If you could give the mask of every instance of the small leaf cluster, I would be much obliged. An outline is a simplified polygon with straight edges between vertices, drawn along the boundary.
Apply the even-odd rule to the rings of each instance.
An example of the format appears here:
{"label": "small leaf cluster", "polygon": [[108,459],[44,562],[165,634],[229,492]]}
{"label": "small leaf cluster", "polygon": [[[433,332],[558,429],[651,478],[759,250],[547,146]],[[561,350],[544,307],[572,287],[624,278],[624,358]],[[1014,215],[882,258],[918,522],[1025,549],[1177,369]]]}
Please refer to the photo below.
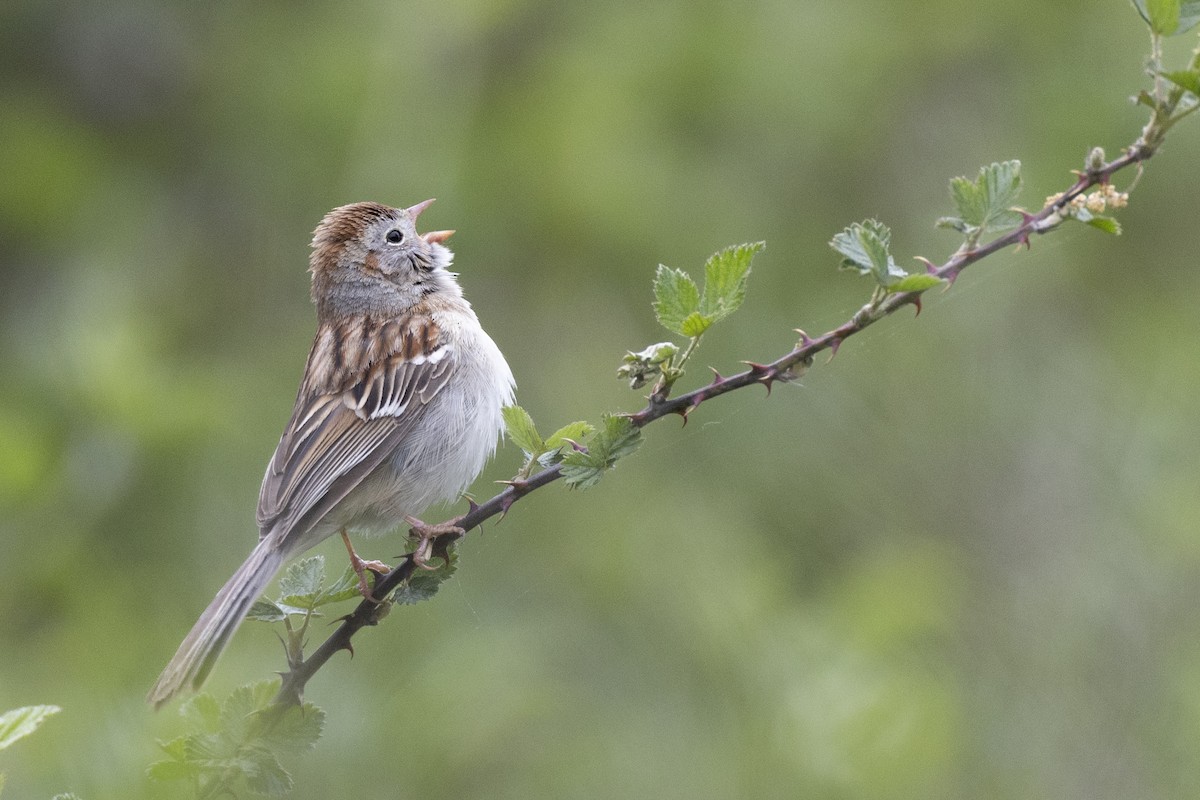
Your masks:
{"label": "small leaf cluster", "polygon": [[456,573],[458,562],[457,547],[452,544],[438,551],[439,555],[445,554],[436,567],[416,570],[392,593],[392,604],[397,605],[413,605],[432,598],[443,583]]}
{"label": "small leaf cluster", "polygon": [[935,276],[923,273],[910,274],[896,264],[890,252],[891,231],[887,226],[874,219],[869,219],[861,223],[855,223],[834,236],[829,245],[844,257],[838,268],[857,272],[862,275],[874,277],[877,290],[874,300],[878,303],[887,293],[924,291],[943,282]]}
{"label": "small leaf cluster", "polygon": [[19,740],[35,732],[48,718],[62,711],[60,707],[52,705],[37,705],[12,709],[0,715],[0,750],[6,749]]}
{"label": "small leaf cluster", "polygon": [[593,434],[595,427],[584,421],[573,422],[560,428],[548,437],[544,438],[539,434],[529,413],[520,406],[512,405],[502,409],[507,437],[525,453],[525,461],[517,478],[527,478],[535,466],[549,467],[561,461],[564,449],[572,449]]}
{"label": "small leaf cluster", "polygon": [[[52,705],[35,705],[12,709],[0,715],[0,750],[4,750],[11,746],[17,741],[35,732],[48,718],[61,711],[60,707]],[[5,779],[4,774],[0,772],[0,791],[2,791]]]}
{"label": "small leaf cluster", "polygon": [[672,342],[659,342],[651,345],[639,352],[628,352],[623,358],[623,363],[618,369],[617,374],[619,378],[628,379],[631,389],[637,389],[654,380],[663,373],[664,367],[670,370],[670,365],[680,352],[680,348]]}
{"label": "small leaf cluster", "polygon": [[562,427],[546,438],[541,437],[529,413],[519,406],[510,406],[503,410],[508,437],[525,452],[525,461],[517,477],[518,481],[527,478],[535,464],[548,467],[561,463],[564,482],[571,488],[589,488],[599,482],[605,472],[613,467],[617,460],[635,451],[641,442],[640,431],[628,417],[617,415],[604,415],[598,428],[586,422],[574,422]]}
{"label": "small leaf cluster", "polygon": [[349,567],[330,586],[325,586],[326,576],[324,556],[316,555],[304,558],[290,565],[279,581],[278,598],[274,600],[263,597],[256,601],[247,614],[247,618],[267,622],[281,622],[292,616],[308,617],[318,614],[317,609],[323,606],[360,597],[357,574]]}
{"label": "small leaf cluster", "polygon": [[974,181],[962,176],[952,179],[950,184],[952,197],[959,215],[944,217],[937,221],[938,227],[951,228],[965,235],[972,246],[983,235],[1007,231],[1019,225],[1022,220],[1021,212],[1013,208],[1022,187],[1021,164],[1017,159],[983,166]]}
{"label": "small leaf cluster", "polygon": [[618,377],[629,381],[631,389],[638,389],[652,381],[657,381],[654,394],[665,396],[674,382],[683,375],[683,367],[711,326],[733,314],[744,302],[753,257],[765,247],[765,242],[754,242],[728,247],[710,256],[704,267],[704,285],[702,290],[687,272],[659,264],[654,281],[654,312],[659,323],[670,332],[688,338],[688,344],[682,349],[670,342],[656,343],[639,352],[629,351],[617,371]]}
{"label": "small leaf cluster", "polygon": [[704,334],[711,325],[726,318],[740,307],[745,297],[747,281],[753,257],[765,247],[764,241],[729,247],[711,256],[705,264],[705,284],[702,292],[689,274],[681,270],[659,264],[654,283],[655,302],[654,309],[659,323],[669,331],[690,338],[696,338]]}
{"label": "small leaf cluster", "polygon": [[587,448],[582,450],[572,450],[564,455],[562,472],[564,480],[570,488],[588,489],[598,483],[606,471],[612,468],[617,460],[633,453],[641,445],[641,433],[629,417],[620,415],[603,415],[600,427],[588,441]]}
{"label": "small leaf cluster", "polygon": [[1143,89],[1134,98],[1136,102],[1151,109],[1154,114],[1133,149],[1144,148],[1153,149],[1160,145],[1169,129],[1182,119],[1200,109],[1200,48],[1195,49],[1186,67],[1180,70],[1166,70],[1162,63],[1162,37],[1178,35],[1190,30],[1200,23],[1200,0],[1133,0],[1134,5],[1150,28],[1153,44],[1147,71],[1154,80],[1153,91]]}
{"label": "small leaf cluster", "polygon": [[271,704],[279,688],[276,680],[237,688],[222,702],[207,694],[198,694],[182,706],[181,713],[194,731],[159,745],[168,758],[150,765],[148,773],[152,779],[162,782],[189,781],[197,798],[252,795],[276,797],[287,794],[293,787],[293,779],[281,763],[280,756],[303,754],[312,749],[320,737],[324,725],[325,713],[310,703],[284,706]]}
{"label": "small leaf cluster", "polygon": [[829,245],[843,256],[838,268],[857,272],[862,275],[872,276],[880,287],[887,287],[906,276],[906,272],[896,264],[890,252],[891,231],[887,226],[874,219],[868,219],[861,223],[855,223],[834,236]]}
{"label": "small leaf cluster", "polygon": [[[283,622],[286,635],[282,637],[289,665],[293,667],[303,662],[308,627],[313,617],[321,616],[319,609],[329,604],[361,598],[357,574],[348,566],[338,579],[328,586],[324,556],[314,555],[292,563],[279,580],[278,597],[273,600],[263,595],[251,607],[246,619],[270,623]],[[293,622],[299,616],[299,623]]]}
{"label": "small leaf cluster", "polygon": [[1200,22],[1200,0],[1132,0],[1135,7],[1156,35],[1169,36],[1185,33]]}

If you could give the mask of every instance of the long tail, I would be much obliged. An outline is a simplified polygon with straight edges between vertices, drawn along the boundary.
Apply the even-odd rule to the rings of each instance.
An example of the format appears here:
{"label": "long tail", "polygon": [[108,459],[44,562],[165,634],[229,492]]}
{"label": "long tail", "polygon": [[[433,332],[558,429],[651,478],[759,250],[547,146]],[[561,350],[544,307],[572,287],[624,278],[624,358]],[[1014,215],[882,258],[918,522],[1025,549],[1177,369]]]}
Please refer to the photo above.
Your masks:
{"label": "long tail", "polygon": [[192,628],[146,697],[158,709],[181,691],[199,689],[251,606],[286,559],[272,539],[263,539],[242,565],[220,590]]}

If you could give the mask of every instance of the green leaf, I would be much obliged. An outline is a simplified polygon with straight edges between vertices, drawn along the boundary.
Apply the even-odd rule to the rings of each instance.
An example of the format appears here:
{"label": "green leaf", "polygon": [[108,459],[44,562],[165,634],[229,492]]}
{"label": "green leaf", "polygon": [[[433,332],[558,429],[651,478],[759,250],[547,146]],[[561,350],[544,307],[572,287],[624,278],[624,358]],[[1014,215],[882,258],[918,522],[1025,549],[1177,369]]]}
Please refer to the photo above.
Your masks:
{"label": "green leaf", "polygon": [[605,415],[602,419],[602,426],[588,443],[587,451],[571,451],[563,457],[563,478],[570,488],[586,489],[598,483],[605,471],[612,468],[619,459],[634,452],[641,443],[641,432],[627,416]]}
{"label": "green leaf", "polygon": [[431,575],[417,573],[412,576],[395,591],[393,598],[393,602],[398,605],[413,605],[431,599],[438,591],[442,582]]}
{"label": "green leaf", "polygon": [[659,323],[672,332],[684,335],[683,326],[684,320],[699,309],[700,293],[695,283],[686,272],[659,264],[654,281],[655,302],[654,309]]}
{"label": "green leaf", "polygon": [[503,407],[502,413],[509,439],[531,457],[535,457],[546,450],[546,444],[538,433],[531,417],[522,407],[515,405]]}
{"label": "green leaf", "polygon": [[[617,371],[617,378],[628,380],[632,389],[636,389],[655,379],[667,369],[671,361],[679,351],[679,347],[671,342],[661,342],[652,345],[637,353],[630,351],[623,358],[623,362]],[[577,441],[577,437],[571,437]]]}
{"label": "green leaf", "polygon": [[1180,0],[1133,0],[1134,5],[1143,18],[1149,25],[1152,31],[1158,34],[1168,36],[1177,32],[1180,26],[1181,18],[1181,5]]}
{"label": "green leaf", "polygon": [[1158,109],[1158,101],[1146,89],[1141,89],[1132,99],[1138,104],[1143,105],[1151,109]]}
{"label": "green leaf", "polygon": [[538,457],[538,463],[543,467],[549,467],[562,460],[562,448],[571,447],[573,442],[581,442],[594,433],[594,426],[582,421],[577,421],[562,427],[548,438],[546,443],[547,451]]}
{"label": "green leaf", "polygon": [[393,602],[398,605],[413,605],[431,598],[436,594],[442,584],[456,572],[458,559],[456,548],[452,546],[448,550],[448,559],[432,570],[416,570],[395,592],[393,596]]}
{"label": "green leaf", "polygon": [[279,583],[280,599],[287,604],[306,607],[320,590],[325,578],[325,566],[323,556],[318,555],[302,559],[289,566]]}
{"label": "green leaf", "polygon": [[173,759],[179,760],[185,758],[187,750],[186,740],[190,737],[184,735],[168,741],[157,740],[157,744],[161,750]]}
{"label": "green leaf", "polygon": [[190,779],[197,777],[201,771],[199,763],[189,758],[190,740],[198,738],[194,735],[185,735],[167,742],[159,741],[158,745],[169,758],[163,761],[156,762],[150,765],[147,771],[148,776],[154,780],[162,782]]}
{"label": "green leaf", "polygon": [[840,268],[858,271],[860,274],[873,276],[879,285],[886,286],[907,274],[904,270],[896,265],[889,251],[891,231],[887,226],[873,219],[868,219],[861,223],[854,223],[833,237],[829,244],[836,251],[844,256]]}
{"label": "green leaf", "polygon": [[722,320],[738,309],[744,301],[747,282],[754,256],[765,248],[765,242],[754,242],[729,247],[711,256],[705,264],[705,283],[699,311],[713,322]]}
{"label": "green leaf", "polygon": [[546,441],[546,449],[556,449],[572,442],[581,442],[593,433],[595,428],[587,422],[577,421],[564,426],[552,434]]}
{"label": "green leaf", "polygon": [[319,555],[303,559],[290,567],[280,581],[280,599],[273,603],[263,602],[252,607],[248,617],[263,621],[281,621],[284,616],[307,613],[325,605],[354,598],[358,595],[358,577],[349,566],[330,587],[323,587],[326,577],[324,557]]}
{"label": "green leaf", "polygon": [[1155,33],[1166,36],[1179,35],[1188,31],[1200,23],[1200,0],[1132,0],[1139,13]]}
{"label": "green leaf", "polygon": [[935,227],[952,229],[964,234],[970,233],[970,228],[962,218],[946,216],[937,219],[935,223]]}
{"label": "green leaf", "polygon": [[247,740],[256,715],[271,703],[279,687],[279,681],[265,681],[238,687],[221,703],[220,724],[223,738],[233,742],[241,742]]}
{"label": "green leaf", "polygon": [[220,718],[221,708],[215,697],[207,693],[200,693],[185,701],[180,708],[180,713],[184,718],[190,728],[206,733],[218,733],[220,729]]}
{"label": "green leaf", "polygon": [[226,756],[234,751],[240,742],[232,742],[223,732],[216,734],[192,734],[182,737],[183,753],[182,758],[202,766],[220,761]]}
{"label": "green leaf", "polygon": [[1104,216],[1094,216],[1087,220],[1086,224],[1113,235],[1120,235],[1122,231],[1120,224],[1116,219]]}
{"label": "green leaf", "polygon": [[272,623],[279,622],[285,619],[288,615],[281,606],[265,598],[260,598],[252,605],[246,615],[246,619],[251,620]]}
{"label": "green leaf", "polygon": [[18,740],[33,733],[51,716],[60,712],[62,708],[52,705],[35,705],[13,709],[0,715],[0,750],[6,749]]}
{"label": "green leaf", "polygon": [[[314,600],[313,608],[351,599],[361,599],[358,576],[348,564],[346,568],[335,583],[319,592]],[[294,609],[291,613],[295,613]]]}
{"label": "green leaf", "polygon": [[692,338],[700,336],[708,329],[715,320],[715,318],[705,315],[698,311],[696,311],[687,316],[681,323],[679,332],[685,336]]}
{"label": "green leaf", "polygon": [[1174,34],[1177,35],[1184,33],[1196,26],[1200,21],[1200,0],[1184,0],[1180,5],[1180,13],[1178,26]]}
{"label": "green leaf", "polygon": [[980,169],[978,177],[974,181],[962,176],[951,179],[951,193],[959,214],[959,219],[946,218],[938,222],[944,227],[960,227],[949,223],[961,223],[960,231],[968,234],[1004,231],[1018,225],[1023,220],[1019,213],[1011,209],[1020,192],[1021,186],[1020,162],[1016,160],[990,164]]}
{"label": "green leaf", "polygon": [[290,774],[282,767],[274,753],[267,749],[258,747],[244,749],[245,757],[238,763],[244,774],[247,787],[252,791],[258,794],[276,797],[288,794],[293,789],[293,781]]}
{"label": "green leaf", "polygon": [[293,753],[302,753],[312,750],[320,738],[325,722],[325,712],[311,703],[305,703],[301,706],[291,706],[282,710],[265,732],[260,741],[274,752]]}
{"label": "green leaf", "polygon": [[893,293],[904,292],[921,292],[945,282],[945,280],[929,273],[910,274],[888,287],[888,291]]}
{"label": "green leaf", "polygon": [[1200,97],[1200,71],[1194,70],[1183,70],[1181,71],[1165,72],[1159,74],[1182,89]]}

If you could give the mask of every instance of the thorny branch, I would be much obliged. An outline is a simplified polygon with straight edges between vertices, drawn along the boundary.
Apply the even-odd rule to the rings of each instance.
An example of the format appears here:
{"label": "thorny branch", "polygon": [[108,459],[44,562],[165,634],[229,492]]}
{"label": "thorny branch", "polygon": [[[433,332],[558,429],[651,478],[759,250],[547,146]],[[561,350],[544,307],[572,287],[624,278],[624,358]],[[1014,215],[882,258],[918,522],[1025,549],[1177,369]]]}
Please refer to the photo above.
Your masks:
{"label": "thorny branch", "polygon": [[[627,416],[638,429],[669,415],[687,416],[703,403],[746,386],[762,384],[769,390],[774,382],[793,380],[812,364],[815,356],[828,349],[831,359],[845,340],[908,304],[920,311],[923,291],[900,292],[873,299],[841,325],[813,338],[800,331],[800,342],[789,352],[766,364],[749,362],[746,370],[725,378],[716,372],[710,384],[672,398],[669,387],[652,393],[643,409]],[[964,268],[1011,245],[1029,246],[1031,237],[1058,227],[1068,215],[1067,206],[1094,186],[1109,184],[1113,175],[1132,166],[1139,167],[1156,154],[1171,126],[1196,109],[1194,105],[1176,113],[1185,95],[1177,86],[1163,96],[1160,88],[1152,108],[1152,116],[1137,140],[1118,159],[1090,159],[1086,170],[1078,173],[1076,182],[1035,214],[1024,213],[1020,226],[982,245],[963,246],[941,265],[925,261],[928,273],[946,281],[948,289]],[[353,651],[351,640],[360,629],[377,624],[390,605],[363,600],[309,657],[291,664],[274,702],[281,704],[298,703],[309,679],[339,650]],[[481,505],[472,502],[467,513],[447,523],[463,531],[440,536],[433,544],[433,556],[445,557],[449,546],[491,517],[504,514],[521,498],[563,476],[561,464],[543,470],[527,478],[510,481],[505,489]],[[385,598],[419,569],[412,553],[374,583],[373,595]],[[1192,57],[1190,69],[1200,68],[1200,49]]]}

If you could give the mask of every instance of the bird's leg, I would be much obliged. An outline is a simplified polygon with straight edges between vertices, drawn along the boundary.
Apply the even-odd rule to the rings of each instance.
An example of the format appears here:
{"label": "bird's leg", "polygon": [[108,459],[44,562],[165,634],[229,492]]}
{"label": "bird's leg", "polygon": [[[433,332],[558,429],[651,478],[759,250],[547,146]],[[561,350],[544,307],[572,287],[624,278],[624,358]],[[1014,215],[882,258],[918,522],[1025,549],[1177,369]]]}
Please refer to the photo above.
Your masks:
{"label": "bird's leg", "polygon": [[410,537],[416,540],[417,544],[413,554],[413,561],[419,567],[426,570],[438,569],[427,564],[432,552],[433,544],[440,536],[453,534],[460,537],[465,535],[466,530],[452,522],[433,525],[428,524],[410,515],[406,515],[404,519],[411,526]]}
{"label": "bird's leg", "polygon": [[390,571],[390,566],[384,562],[373,560],[365,560],[358,556],[351,543],[346,530],[342,529],[340,534],[349,554],[351,568],[357,574],[359,581],[359,590],[363,597],[374,602],[380,602],[371,594],[371,589],[364,574],[368,570],[385,576]]}

